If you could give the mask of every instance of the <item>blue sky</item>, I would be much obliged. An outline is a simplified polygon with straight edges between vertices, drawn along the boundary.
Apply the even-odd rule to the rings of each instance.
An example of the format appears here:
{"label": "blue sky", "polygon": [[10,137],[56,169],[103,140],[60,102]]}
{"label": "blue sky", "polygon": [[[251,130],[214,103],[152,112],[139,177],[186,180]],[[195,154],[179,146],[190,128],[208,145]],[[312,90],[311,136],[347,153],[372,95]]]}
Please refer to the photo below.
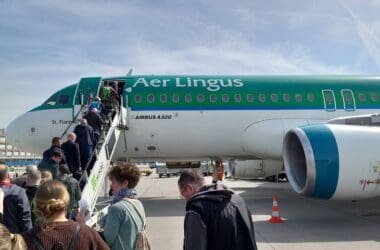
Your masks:
{"label": "blue sky", "polygon": [[51,1],[45,0],[27,1],[0,0],[0,127],[6,126],[12,119],[42,102],[57,90],[74,82],[85,76],[109,76],[126,74],[131,67],[135,74],[346,74],[377,75],[380,67],[380,1],[372,0],[328,0],[316,1],[294,0],[274,0],[196,1],[184,0],[82,1]]}

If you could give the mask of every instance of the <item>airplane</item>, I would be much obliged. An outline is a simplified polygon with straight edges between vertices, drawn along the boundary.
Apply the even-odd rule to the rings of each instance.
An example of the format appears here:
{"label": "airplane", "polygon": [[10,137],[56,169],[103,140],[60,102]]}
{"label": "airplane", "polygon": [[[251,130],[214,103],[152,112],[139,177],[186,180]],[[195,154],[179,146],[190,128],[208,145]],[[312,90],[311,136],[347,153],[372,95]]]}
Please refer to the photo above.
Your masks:
{"label": "airplane", "polygon": [[87,77],[56,92],[43,103],[12,121],[6,129],[7,139],[15,146],[26,151],[40,153],[49,146],[51,137],[62,134],[68,127],[78,122],[77,116],[88,99],[98,95],[103,84],[116,81],[120,96],[121,110],[124,127],[120,128],[122,135],[117,142],[115,158],[119,160],[134,159],[170,160],[185,161],[218,159],[237,160],[263,160],[283,162],[291,186],[297,193],[310,197],[324,199],[362,199],[380,196],[380,157],[377,151],[380,145],[380,128],[376,126],[378,117],[375,113],[380,112],[380,78],[373,76],[261,76],[171,75],[129,75],[105,78],[99,77]]}

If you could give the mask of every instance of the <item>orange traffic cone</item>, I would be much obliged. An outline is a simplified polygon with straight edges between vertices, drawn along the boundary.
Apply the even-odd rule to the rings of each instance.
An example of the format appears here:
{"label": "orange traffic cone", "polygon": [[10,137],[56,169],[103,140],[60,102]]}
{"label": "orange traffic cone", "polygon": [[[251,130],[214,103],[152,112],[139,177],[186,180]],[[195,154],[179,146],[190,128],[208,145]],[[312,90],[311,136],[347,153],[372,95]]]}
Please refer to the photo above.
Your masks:
{"label": "orange traffic cone", "polygon": [[280,216],[279,211],[277,199],[274,195],[272,198],[273,200],[272,211],[272,215],[270,220],[268,221],[271,223],[282,223],[284,222]]}

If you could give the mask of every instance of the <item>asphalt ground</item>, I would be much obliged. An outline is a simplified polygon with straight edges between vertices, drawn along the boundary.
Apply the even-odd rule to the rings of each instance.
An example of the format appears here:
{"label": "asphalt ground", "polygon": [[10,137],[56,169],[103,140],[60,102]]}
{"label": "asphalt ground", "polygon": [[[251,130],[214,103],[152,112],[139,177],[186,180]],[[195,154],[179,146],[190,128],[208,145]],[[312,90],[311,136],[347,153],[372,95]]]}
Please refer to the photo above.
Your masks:
{"label": "asphalt ground", "polygon": [[[261,181],[225,180],[225,184],[241,195],[245,199],[252,212],[258,249],[380,249],[380,199],[374,199],[362,201],[332,201],[316,200],[299,196],[293,191],[288,183],[273,183]],[[183,239],[183,223],[185,211],[185,201],[180,198],[177,186],[178,177],[160,178],[155,174],[143,176],[137,188],[138,194],[144,205],[147,217],[147,229],[153,249],[172,250],[182,249]],[[277,197],[281,217],[285,220],[283,224],[273,224],[268,222],[271,216],[272,198],[273,194]],[[211,182],[209,176],[206,181]]]}

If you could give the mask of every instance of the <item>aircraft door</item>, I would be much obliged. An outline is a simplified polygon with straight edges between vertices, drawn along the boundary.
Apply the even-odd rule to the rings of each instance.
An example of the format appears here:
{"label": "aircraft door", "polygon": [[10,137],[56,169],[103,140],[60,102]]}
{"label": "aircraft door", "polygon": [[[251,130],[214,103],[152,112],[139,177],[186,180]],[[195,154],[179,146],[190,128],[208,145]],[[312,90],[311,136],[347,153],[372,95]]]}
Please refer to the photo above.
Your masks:
{"label": "aircraft door", "polygon": [[80,82],[78,84],[74,101],[74,105],[75,109],[73,113],[73,118],[80,110],[82,106],[82,105],[89,104],[91,98],[97,96],[98,94],[99,89],[101,81],[101,77],[87,77],[85,78],[81,78]]}
{"label": "aircraft door", "polygon": [[335,96],[333,90],[325,89],[326,90],[322,90],[323,97],[324,101],[324,106],[325,110],[329,112],[332,112],[336,111],[336,105]]}
{"label": "aircraft door", "polygon": [[341,89],[342,100],[343,98],[344,109],[347,111],[355,111],[356,108],[354,96],[352,90],[348,89],[343,89],[342,91]]}

